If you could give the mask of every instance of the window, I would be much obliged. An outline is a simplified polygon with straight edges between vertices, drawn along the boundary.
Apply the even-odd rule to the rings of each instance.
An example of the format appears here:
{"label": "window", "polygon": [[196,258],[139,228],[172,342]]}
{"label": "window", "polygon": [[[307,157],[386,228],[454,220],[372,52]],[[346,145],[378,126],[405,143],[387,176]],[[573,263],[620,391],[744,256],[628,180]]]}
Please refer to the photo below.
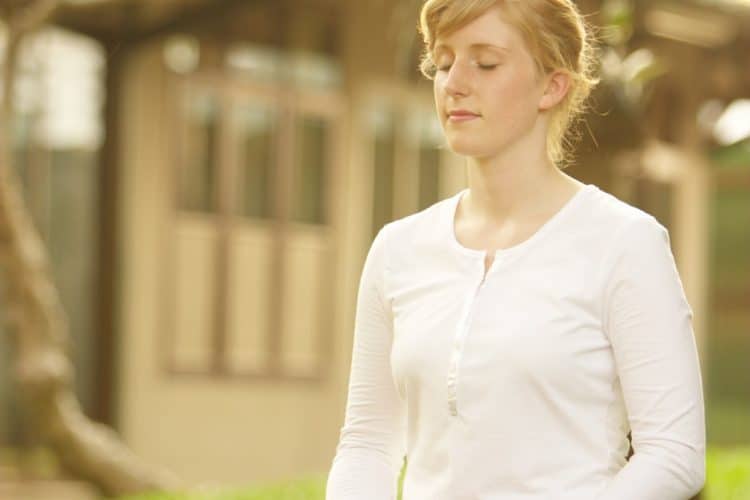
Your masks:
{"label": "window", "polygon": [[274,214],[273,181],[274,148],[278,126],[279,115],[272,106],[261,102],[245,102],[231,108],[231,128],[236,135],[234,143],[237,167],[236,198],[239,202],[236,211],[241,216],[259,219],[272,219]]}
{"label": "window", "polygon": [[179,202],[181,210],[211,213],[216,211],[216,167],[219,132],[219,104],[217,96],[208,90],[192,88],[186,91],[182,105],[184,109],[184,132],[182,164],[180,171],[180,198]]}
{"label": "window", "polygon": [[[283,84],[250,78],[247,73],[238,73],[244,64],[253,69],[253,50],[244,45],[241,51],[232,51],[232,72],[217,74],[205,71],[189,75],[176,75],[172,81],[178,90],[176,121],[181,131],[176,145],[175,220],[171,249],[166,264],[171,281],[166,295],[168,320],[166,360],[168,373],[258,378],[320,379],[325,367],[333,304],[329,277],[334,250],[328,208],[338,149],[342,99],[328,79],[318,76],[319,86]],[[290,73],[297,82],[305,82],[305,68],[317,68],[308,58],[305,66]],[[330,76],[335,66],[327,59],[324,74]],[[280,51],[265,52],[267,57],[286,57]]]}
{"label": "window", "polygon": [[324,209],[324,205],[327,193],[325,189],[326,179],[326,166],[331,160],[329,156],[329,123],[324,117],[309,115],[300,115],[296,120],[294,159],[293,163],[294,167],[292,178],[293,194],[291,198],[293,202],[292,219],[297,222],[322,225],[326,223]]}

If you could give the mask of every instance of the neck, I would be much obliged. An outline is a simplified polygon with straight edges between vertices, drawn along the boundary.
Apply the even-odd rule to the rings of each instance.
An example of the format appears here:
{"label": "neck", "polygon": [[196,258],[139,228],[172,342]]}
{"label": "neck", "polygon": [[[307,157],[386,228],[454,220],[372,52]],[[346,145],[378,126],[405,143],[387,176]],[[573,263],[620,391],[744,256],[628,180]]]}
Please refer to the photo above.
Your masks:
{"label": "neck", "polygon": [[471,157],[467,159],[469,192],[467,204],[471,213],[490,223],[498,223],[522,217],[544,209],[545,199],[556,196],[562,191],[569,190],[574,181],[551,162],[544,147],[524,147],[523,141],[519,141],[510,149],[497,156],[480,158]]}

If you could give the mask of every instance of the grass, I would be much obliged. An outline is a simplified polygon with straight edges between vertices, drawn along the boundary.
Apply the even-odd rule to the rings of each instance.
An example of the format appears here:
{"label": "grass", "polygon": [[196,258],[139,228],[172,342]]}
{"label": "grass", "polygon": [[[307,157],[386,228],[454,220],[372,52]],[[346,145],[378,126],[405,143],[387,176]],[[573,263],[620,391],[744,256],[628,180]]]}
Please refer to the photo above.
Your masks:
{"label": "grass", "polygon": [[704,491],[704,499],[709,500],[745,500],[750,499],[750,447],[745,448],[729,448],[725,449],[715,448],[709,448],[707,455],[707,482]]}
{"label": "grass", "polygon": [[[325,479],[312,478],[260,487],[234,490],[218,487],[210,487],[186,493],[158,493],[121,497],[116,500],[325,500]],[[707,454],[707,483],[703,493],[702,500],[750,500],[750,446],[742,448],[710,448]],[[399,479],[399,498],[403,478],[404,468]]]}

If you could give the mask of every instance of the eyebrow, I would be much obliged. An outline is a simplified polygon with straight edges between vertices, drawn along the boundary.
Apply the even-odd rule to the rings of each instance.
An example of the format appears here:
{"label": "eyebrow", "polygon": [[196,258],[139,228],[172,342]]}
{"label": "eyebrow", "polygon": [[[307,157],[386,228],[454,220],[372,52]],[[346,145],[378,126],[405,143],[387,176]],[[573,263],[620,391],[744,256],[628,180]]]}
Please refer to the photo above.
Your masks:
{"label": "eyebrow", "polygon": [[[498,49],[505,52],[509,51],[508,47],[500,46],[488,43],[475,43],[469,46],[470,49],[483,48],[487,48]],[[440,49],[451,47],[444,43],[440,43],[434,46],[433,52],[437,52]]]}

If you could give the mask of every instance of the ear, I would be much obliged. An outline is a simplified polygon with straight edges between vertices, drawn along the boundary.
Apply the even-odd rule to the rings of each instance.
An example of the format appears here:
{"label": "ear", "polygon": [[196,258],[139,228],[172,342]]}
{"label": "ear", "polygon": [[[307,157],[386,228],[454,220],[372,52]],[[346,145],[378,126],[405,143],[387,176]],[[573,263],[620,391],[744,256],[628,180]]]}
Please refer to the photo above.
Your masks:
{"label": "ear", "polygon": [[539,111],[545,111],[551,109],[562,101],[569,91],[571,79],[568,73],[557,70],[545,77],[546,87],[544,93],[541,97],[539,103]]}

